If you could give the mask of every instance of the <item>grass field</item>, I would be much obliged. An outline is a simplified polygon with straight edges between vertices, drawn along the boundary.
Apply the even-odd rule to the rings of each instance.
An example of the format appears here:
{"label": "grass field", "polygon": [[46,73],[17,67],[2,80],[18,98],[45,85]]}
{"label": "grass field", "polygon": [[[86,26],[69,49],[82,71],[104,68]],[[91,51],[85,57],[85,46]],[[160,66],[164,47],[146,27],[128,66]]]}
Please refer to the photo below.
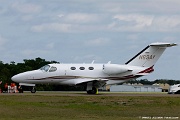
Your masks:
{"label": "grass field", "polygon": [[63,93],[64,95],[57,93],[43,93],[35,94],[26,93],[22,94],[0,94],[0,120],[69,120],[73,119],[84,120],[134,120],[148,119],[146,118],[153,119],[157,119],[171,117],[171,119],[180,119],[180,96],[172,96],[174,95],[166,96],[157,96],[159,95],[153,96],[121,96],[97,95],[85,95],[80,93],[73,96],[73,94],[68,96],[69,93]]}

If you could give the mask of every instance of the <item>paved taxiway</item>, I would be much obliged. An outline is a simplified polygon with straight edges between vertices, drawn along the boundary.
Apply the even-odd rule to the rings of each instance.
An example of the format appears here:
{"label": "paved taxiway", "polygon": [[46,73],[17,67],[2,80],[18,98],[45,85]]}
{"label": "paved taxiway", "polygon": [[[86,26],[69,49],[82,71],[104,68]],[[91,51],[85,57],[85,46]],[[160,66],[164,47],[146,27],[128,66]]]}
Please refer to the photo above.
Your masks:
{"label": "paved taxiway", "polygon": [[180,97],[180,95],[178,94],[169,94],[160,92],[159,94],[159,92],[157,93],[149,92],[151,93],[147,92],[99,92],[99,94],[93,95],[88,94],[84,91],[85,92],[81,92],[73,91],[75,92],[70,91],[72,92],[66,91],[56,91],[58,92],[52,91],[38,91],[35,93],[26,92],[22,93],[4,93],[0,94],[1,95],[23,95],[21,96],[26,95],[35,95],[50,96],[158,96],[156,97],[160,96],[159,97],[165,96],[164,97],[168,96],[166,97]]}

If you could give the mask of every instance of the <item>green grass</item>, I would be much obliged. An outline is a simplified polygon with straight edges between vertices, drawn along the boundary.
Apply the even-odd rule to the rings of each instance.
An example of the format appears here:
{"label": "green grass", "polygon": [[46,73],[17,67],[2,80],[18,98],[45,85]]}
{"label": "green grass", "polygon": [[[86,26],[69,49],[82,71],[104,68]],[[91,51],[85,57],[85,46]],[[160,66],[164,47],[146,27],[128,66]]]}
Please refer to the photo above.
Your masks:
{"label": "green grass", "polygon": [[[180,96],[123,96],[104,96],[106,95],[88,96],[83,94],[79,96],[68,96],[62,95],[62,96],[57,93],[53,95],[49,93],[47,94],[42,93],[36,94],[29,94],[25,93],[25,94],[0,95],[0,120],[69,120],[73,119],[84,120],[97,120],[95,119],[102,120],[138,120],[142,119],[141,117],[180,117]],[[68,92],[63,94],[69,94]]]}

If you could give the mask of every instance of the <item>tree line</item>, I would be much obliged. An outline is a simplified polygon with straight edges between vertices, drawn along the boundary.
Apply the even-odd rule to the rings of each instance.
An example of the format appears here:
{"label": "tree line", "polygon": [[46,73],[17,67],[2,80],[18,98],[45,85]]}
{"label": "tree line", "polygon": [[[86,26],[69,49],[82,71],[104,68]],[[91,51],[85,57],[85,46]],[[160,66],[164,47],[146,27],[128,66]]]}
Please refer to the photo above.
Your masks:
{"label": "tree line", "polygon": [[149,81],[146,79],[142,79],[138,80],[131,80],[125,83],[135,84],[139,84],[148,85],[152,85],[157,83],[158,84],[162,83],[160,84],[166,84],[166,83],[170,85],[179,84],[180,84],[180,80],[174,80],[170,79],[172,80],[166,79],[157,79],[153,81]]}
{"label": "tree line", "polygon": [[[3,88],[5,83],[9,83],[8,84],[12,83],[11,77],[19,73],[27,71],[35,70],[40,68],[45,65],[53,63],[60,63],[56,61],[47,61],[44,59],[37,57],[39,58],[31,59],[24,59],[22,63],[16,63],[13,61],[9,63],[3,63],[3,61],[0,61],[0,81],[2,81],[1,88]],[[36,89],[39,90],[55,91],[66,90],[84,90],[86,89],[86,85],[77,86],[71,87],[73,86],[69,86],[53,85],[36,85]],[[139,83],[149,85],[151,85],[155,83],[167,83],[171,85],[175,84],[179,84],[180,82],[180,81],[172,80],[163,80],[148,81],[147,79],[143,79],[141,80],[137,80],[129,81],[127,82],[132,84],[135,83]],[[27,88],[26,88],[24,89],[29,89]]]}

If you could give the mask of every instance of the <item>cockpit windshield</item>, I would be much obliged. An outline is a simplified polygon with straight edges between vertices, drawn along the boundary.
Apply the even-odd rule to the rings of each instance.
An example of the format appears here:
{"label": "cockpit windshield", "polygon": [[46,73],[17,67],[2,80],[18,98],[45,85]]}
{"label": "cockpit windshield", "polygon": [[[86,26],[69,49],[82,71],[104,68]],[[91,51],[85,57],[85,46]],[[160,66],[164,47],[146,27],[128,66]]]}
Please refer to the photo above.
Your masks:
{"label": "cockpit windshield", "polygon": [[42,67],[39,69],[47,72],[49,70],[50,66],[50,65],[46,65]]}
{"label": "cockpit windshield", "polygon": [[47,65],[44,66],[39,69],[46,72],[50,71],[48,72],[53,72],[57,70],[57,68],[53,66]]}
{"label": "cockpit windshield", "polygon": [[49,71],[49,72],[53,72],[57,70],[57,68],[53,66],[52,66]]}

